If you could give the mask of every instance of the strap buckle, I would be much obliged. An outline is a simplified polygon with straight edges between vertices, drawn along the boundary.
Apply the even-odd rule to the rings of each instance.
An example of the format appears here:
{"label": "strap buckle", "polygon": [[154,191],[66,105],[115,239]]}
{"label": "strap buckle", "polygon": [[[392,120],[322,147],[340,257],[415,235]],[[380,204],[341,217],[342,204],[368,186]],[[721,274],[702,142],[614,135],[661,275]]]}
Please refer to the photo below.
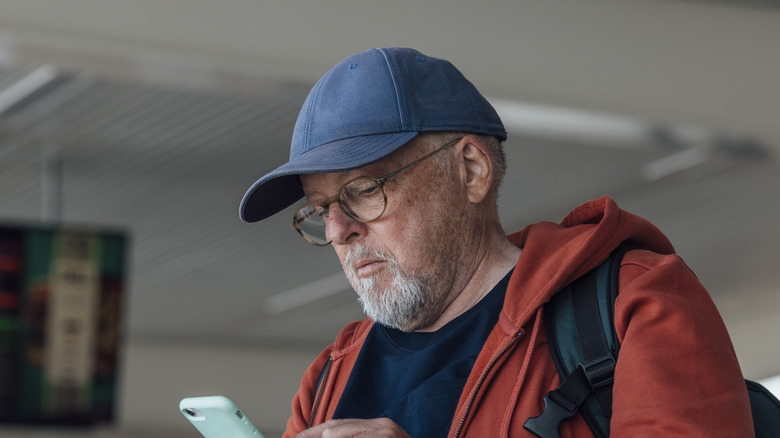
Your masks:
{"label": "strap buckle", "polygon": [[613,384],[614,380],[614,372],[616,365],[616,361],[612,354],[608,354],[585,363],[579,363],[577,366],[582,369],[591,388],[596,391]]}

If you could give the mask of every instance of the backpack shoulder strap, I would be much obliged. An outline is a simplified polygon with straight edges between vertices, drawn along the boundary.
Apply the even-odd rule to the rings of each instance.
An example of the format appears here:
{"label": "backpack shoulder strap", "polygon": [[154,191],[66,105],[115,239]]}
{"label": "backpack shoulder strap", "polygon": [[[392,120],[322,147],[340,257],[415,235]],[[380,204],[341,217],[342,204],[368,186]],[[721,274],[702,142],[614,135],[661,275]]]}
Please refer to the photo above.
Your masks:
{"label": "backpack shoulder strap", "polygon": [[609,437],[609,419],[611,415],[612,383],[619,347],[614,328],[614,303],[617,296],[620,265],[623,255],[632,248],[622,245],[615,250],[606,261],[556,294],[545,306],[545,323],[552,355],[560,376],[563,380],[560,386],[546,395],[544,399],[545,408],[541,415],[527,420],[523,427],[542,438],[557,438],[559,424],[580,411],[596,437]]}
{"label": "backpack shoulder strap", "polygon": [[[617,297],[620,265],[624,254],[633,248],[622,244],[599,266],[557,293],[545,306],[545,324],[552,355],[559,374],[563,380],[560,386],[544,397],[545,408],[541,415],[527,420],[523,427],[542,438],[559,438],[558,429],[560,424],[580,411],[595,436],[599,438],[609,437],[609,422],[611,415],[612,382],[620,345],[614,327],[614,304]],[[750,380],[745,380],[750,401],[756,438],[772,438],[780,436],[780,401],[762,385]]]}

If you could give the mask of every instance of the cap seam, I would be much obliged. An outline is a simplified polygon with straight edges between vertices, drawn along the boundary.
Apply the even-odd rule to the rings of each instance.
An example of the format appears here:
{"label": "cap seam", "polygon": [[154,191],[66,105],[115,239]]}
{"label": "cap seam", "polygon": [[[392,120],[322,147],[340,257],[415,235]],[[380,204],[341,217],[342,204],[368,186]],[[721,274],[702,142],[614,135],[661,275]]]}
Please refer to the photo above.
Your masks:
{"label": "cap seam", "polygon": [[400,75],[396,75],[397,66],[392,64],[385,51],[386,50],[378,49],[385,61],[385,64],[390,75],[391,82],[395,93],[395,106],[394,110],[397,116],[398,124],[397,129],[401,129],[401,132],[405,132],[406,121],[405,116],[401,110],[404,107],[401,102],[403,94],[401,93],[399,81],[400,79]]}
{"label": "cap seam", "polygon": [[309,103],[309,108],[307,108],[306,127],[304,138],[305,138],[304,148],[305,152],[311,150],[311,138],[310,138],[312,119],[313,109],[318,101],[321,91],[327,79],[332,73],[334,69],[327,71],[320,81],[316,85],[317,89],[310,102]]}

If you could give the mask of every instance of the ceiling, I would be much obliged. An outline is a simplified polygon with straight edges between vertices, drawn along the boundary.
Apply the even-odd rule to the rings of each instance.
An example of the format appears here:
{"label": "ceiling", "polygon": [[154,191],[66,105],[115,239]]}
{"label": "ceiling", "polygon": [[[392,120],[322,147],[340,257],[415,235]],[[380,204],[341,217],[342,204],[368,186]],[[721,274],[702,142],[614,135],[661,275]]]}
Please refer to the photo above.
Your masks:
{"label": "ceiling", "polygon": [[[373,46],[413,46],[430,55],[450,59],[493,101],[507,106],[509,172],[501,193],[501,214],[507,232],[540,220],[557,221],[582,201],[609,193],[625,208],[645,216],[665,231],[711,292],[731,332],[747,376],[759,378],[780,373],[780,358],[766,348],[780,330],[780,161],[780,56],[780,12],[772,1],[751,3],[664,1],[523,1],[444,2],[285,1],[242,1],[0,0],[0,94],[47,64],[58,74],[47,86],[0,114],[0,222],[51,220],[126,230],[132,237],[127,326],[129,342],[247,342],[257,346],[321,348],[346,321],[362,316],[331,249],[310,247],[289,228],[291,210],[253,226],[242,223],[236,213],[243,193],[260,175],[284,162],[296,114],[314,80],[344,56]],[[515,119],[508,111],[518,103],[546,113],[565,110],[644,128],[643,137],[629,140],[610,130],[555,132]]]}

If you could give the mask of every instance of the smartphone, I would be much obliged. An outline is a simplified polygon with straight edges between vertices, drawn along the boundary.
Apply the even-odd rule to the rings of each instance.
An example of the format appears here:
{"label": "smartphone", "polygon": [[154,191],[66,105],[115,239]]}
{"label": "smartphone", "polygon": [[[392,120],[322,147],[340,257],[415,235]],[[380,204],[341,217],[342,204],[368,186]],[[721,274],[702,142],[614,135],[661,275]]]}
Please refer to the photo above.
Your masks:
{"label": "smartphone", "polygon": [[223,396],[207,396],[205,397],[192,397],[181,400],[179,407],[182,413],[205,438],[265,438],[236,405],[229,399]]}

